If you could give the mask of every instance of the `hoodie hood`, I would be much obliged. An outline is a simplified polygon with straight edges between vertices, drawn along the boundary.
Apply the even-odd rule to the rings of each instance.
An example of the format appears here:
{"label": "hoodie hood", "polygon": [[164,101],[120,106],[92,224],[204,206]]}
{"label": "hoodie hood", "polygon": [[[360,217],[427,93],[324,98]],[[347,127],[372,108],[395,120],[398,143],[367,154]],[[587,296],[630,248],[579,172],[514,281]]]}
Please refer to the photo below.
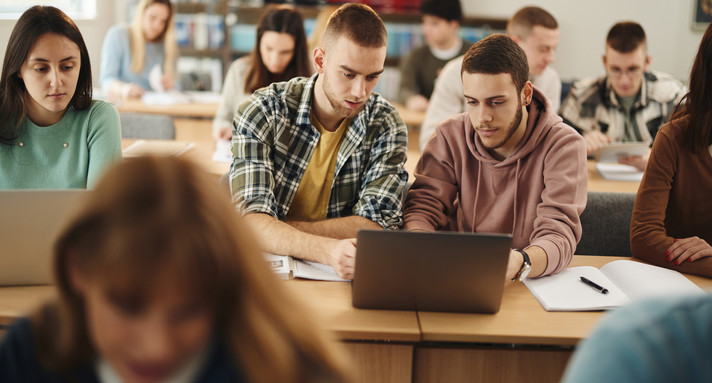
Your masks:
{"label": "hoodie hood", "polygon": [[561,117],[551,111],[551,104],[544,94],[537,88],[533,86],[533,94],[532,101],[527,108],[528,114],[525,134],[520,142],[510,156],[500,161],[491,156],[487,150],[482,144],[472,124],[471,120],[467,117],[465,123],[465,131],[468,149],[477,160],[485,164],[496,167],[501,167],[514,166],[520,161],[524,159],[543,141],[550,130],[555,124],[562,121]]}

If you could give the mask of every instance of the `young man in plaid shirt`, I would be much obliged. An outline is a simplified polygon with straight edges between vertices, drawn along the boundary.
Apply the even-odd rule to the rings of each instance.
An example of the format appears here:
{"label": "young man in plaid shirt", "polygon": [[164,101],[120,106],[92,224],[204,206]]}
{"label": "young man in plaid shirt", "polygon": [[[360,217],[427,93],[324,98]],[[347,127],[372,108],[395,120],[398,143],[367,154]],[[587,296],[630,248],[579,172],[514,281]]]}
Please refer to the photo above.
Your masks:
{"label": "young man in plaid shirt", "polygon": [[232,149],[234,157],[230,173],[230,182],[233,200],[243,212],[259,237],[263,251],[292,256],[331,265],[342,278],[352,278],[355,264],[355,236],[359,229],[395,229],[402,224],[401,195],[408,177],[404,168],[407,146],[407,129],[395,109],[379,95],[372,92],[383,70],[386,54],[387,34],[382,21],[369,6],[354,3],[342,6],[329,19],[321,46],[313,51],[313,63],[316,74],[310,78],[297,78],[258,90],[250,99],[239,107],[234,118]]}

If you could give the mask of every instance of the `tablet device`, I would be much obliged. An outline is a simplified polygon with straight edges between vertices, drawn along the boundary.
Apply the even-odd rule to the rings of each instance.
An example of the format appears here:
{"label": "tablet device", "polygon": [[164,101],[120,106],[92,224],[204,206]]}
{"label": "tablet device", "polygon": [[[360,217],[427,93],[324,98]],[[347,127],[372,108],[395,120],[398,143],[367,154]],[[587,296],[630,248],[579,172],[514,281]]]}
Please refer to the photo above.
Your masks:
{"label": "tablet device", "polygon": [[609,143],[601,148],[596,155],[596,160],[599,162],[618,162],[619,158],[624,158],[632,156],[644,156],[649,149],[649,144],[642,142],[628,142],[624,143]]}
{"label": "tablet device", "polygon": [[443,232],[373,231],[361,230],[357,236],[357,250],[354,278],[352,282],[352,300],[355,308],[483,313],[496,313],[500,308],[511,244],[511,235]]}
{"label": "tablet device", "polygon": [[0,209],[2,216],[0,223],[0,286],[13,285],[39,285],[52,283],[52,258],[54,242],[74,212],[88,195],[86,189],[73,189],[69,190],[0,190]]}

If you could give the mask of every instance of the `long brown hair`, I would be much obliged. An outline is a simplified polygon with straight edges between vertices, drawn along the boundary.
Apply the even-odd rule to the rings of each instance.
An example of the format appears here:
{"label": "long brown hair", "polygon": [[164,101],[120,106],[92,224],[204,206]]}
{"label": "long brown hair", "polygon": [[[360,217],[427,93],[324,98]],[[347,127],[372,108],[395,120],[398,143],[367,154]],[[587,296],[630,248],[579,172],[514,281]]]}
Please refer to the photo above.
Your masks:
{"label": "long brown hair", "polygon": [[[267,86],[273,82],[286,81],[299,76],[307,76],[311,75],[310,63],[304,24],[301,14],[294,8],[287,6],[270,6],[262,17],[257,28],[255,47],[251,54],[251,63],[244,89],[245,93],[249,94],[260,88]],[[295,42],[293,56],[283,73],[279,74],[270,73],[265,66],[260,50],[262,36],[269,31],[288,34],[292,36]]]}
{"label": "long brown hair", "polygon": [[708,147],[712,144],[712,23],[707,28],[702,38],[698,52],[694,60],[689,81],[689,90],[676,107],[670,119],[672,124],[681,127],[685,131],[683,144],[685,148],[698,155],[706,155]]}
{"label": "long brown hair", "polygon": [[164,42],[164,57],[163,74],[174,75],[174,65],[178,55],[178,48],[175,36],[175,29],[173,21],[174,10],[170,0],[141,0],[136,7],[136,12],[129,29],[131,55],[131,71],[135,73],[141,73],[145,65],[145,52],[146,40],[144,36],[142,24],[145,12],[148,7],[154,4],[161,4],[166,5],[169,9],[169,16],[166,22],[166,27],[156,40]]}
{"label": "long brown hair", "polygon": [[346,381],[345,364],[332,340],[319,330],[310,315],[271,272],[263,259],[248,227],[231,204],[223,189],[193,164],[176,158],[155,158],[145,157],[119,164],[108,171],[92,193],[83,209],[59,238],[55,248],[54,271],[60,299],[36,314],[34,324],[40,361],[50,370],[67,375],[74,368],[90,363],[95,354],[87,333],[82,297],[70,287],[69,264],[83,275],[100,276],[102,283],[128,300],[142,303],[155,280],[155,274],[171,270],[165,275],[184,277],[176,282],[186,286],[203,299],[216,316],[215,331],[217,339],[223,341],[234,356],[238,369],[252,382],[312,381],[316,379],[331,381]]}
{"label": "long brown hair", "polygon": [[17,137],[18,131],[27,114],[30,97],[23,81],[18,75],[36,41],[43,35],[47,33],[52,33],[66,37],[79,47],[81,64],[76,89],[68,106],[80,110],[87,108],[91,105],[92,95],[92,85],[91,66],[88,51],[80,31],[75,24],[67,15],[57,8],[49,6],[34,6],[25,11],[15,24],[6,48],[0,81],[0,143],[11,145]]}

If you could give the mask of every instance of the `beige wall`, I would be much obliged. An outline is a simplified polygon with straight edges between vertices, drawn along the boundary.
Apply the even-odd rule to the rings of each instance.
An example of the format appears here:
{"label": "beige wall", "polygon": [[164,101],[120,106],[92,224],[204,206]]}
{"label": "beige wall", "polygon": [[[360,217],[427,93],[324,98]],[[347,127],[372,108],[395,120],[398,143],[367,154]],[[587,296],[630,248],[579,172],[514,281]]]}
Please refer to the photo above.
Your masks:
{"label": "beige wall", "polygon": [[[93,20],[77,20],[75,21],[82,34],[88,49],[91,61],[94,84],[98,87],[98,81],[101,49],[104,37],[108,29],[119,20],[123,20],[125,16],[123,1],[103,0],[97,0],[97,17]],[[0,53],[4,59],[7,43],[10,35],[15,24],[15,20],[0,20],[0,49]]]}
{"label": "beige wall", "polygon": [[556,18],[560,26],[560,36],[559,47],[554,65],[563,80],[568,80],[591,76],[597,76],[603,73],[601,58],[608,29],[616,22],[624,20],[632,20],[641,24],[645,30],[648,40],[649,52],[652,56],[651,68],[670,73],[681,80],[687,82],[692,61],[699,45],[703,32],[690,29],[693,7],[693,0],[602,0],[592,1],[570,0],[507,0],[461,0],[465,13],[469,15],[507,18],[523,6],[534,4],[546,9]]}

